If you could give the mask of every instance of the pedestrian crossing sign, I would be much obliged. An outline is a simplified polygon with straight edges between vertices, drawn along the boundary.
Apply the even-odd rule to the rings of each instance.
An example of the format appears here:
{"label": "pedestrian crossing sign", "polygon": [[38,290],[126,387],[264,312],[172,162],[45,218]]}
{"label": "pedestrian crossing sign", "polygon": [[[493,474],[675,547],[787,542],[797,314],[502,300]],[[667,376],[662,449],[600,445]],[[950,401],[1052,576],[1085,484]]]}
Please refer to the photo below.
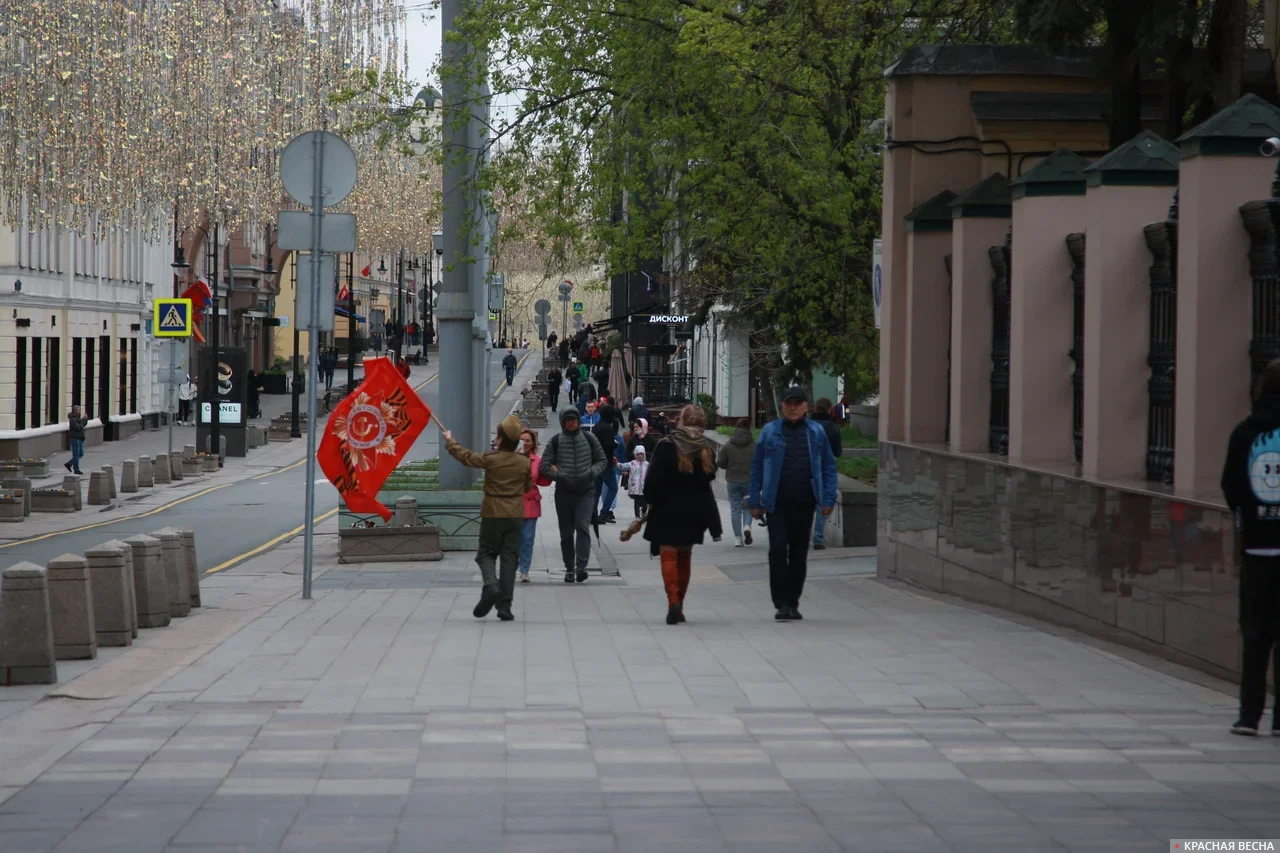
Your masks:
{"label": "pedestrian crossing sign", "polygon": [[153,317],[153,333],[155,337],[189,337],[192,333],[192,299],[163,298],[154,300]]}

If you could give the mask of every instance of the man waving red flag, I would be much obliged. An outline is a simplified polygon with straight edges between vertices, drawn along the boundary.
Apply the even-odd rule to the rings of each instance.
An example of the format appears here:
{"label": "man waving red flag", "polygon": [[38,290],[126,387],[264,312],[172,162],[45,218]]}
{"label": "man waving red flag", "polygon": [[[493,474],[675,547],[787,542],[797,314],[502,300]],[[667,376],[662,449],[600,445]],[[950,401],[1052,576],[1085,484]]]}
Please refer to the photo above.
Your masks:
{"label": "man waving red flag", "polygon": [[317,455],[317,460],[328,478],[338,490],[347,508],[356,513],[376,513],[388,522],[393,512],[376,499],[378,491],[430,420],[431,411],[387,358],[368,358],[364,360],[365,376],[357,391],[343,399],[331,416]]}

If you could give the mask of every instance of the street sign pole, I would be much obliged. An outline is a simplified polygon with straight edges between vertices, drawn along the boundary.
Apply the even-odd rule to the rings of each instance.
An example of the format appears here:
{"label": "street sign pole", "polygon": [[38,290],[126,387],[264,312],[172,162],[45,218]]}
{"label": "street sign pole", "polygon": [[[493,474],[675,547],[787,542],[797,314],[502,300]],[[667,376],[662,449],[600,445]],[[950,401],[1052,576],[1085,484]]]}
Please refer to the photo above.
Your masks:
{"label": "street sign pole", "polygon": [[[170,339],[169,344],[169,355],[170,381],[168,385],[167,401],[169,409],[168,448],[168,455],[172,458],[174,439],[174,420],[176,416],[174,401],[174,384],[172,380],[176,365],[176,353],[177,339]],[[170,464],[167,460],[166,464]]]}
{"label": "street sign pole", "polygon": [[[307,455],[305,494],[303,591],[302,599],[312,599],[314,521],[316,450],[315,424],[316,420],[315,405],[318,376],[318,336],[321,277],[321,264],[318,257],[313,257],[311,265],[311,307],[309,322],[307,379],[308,406],[307,415]],[[320,248],[322,219],[324,207],[323,194],[323,161],[325,134],[316,132],[312,137],[313,159],[312,200],[312,253],[317,256]]]}

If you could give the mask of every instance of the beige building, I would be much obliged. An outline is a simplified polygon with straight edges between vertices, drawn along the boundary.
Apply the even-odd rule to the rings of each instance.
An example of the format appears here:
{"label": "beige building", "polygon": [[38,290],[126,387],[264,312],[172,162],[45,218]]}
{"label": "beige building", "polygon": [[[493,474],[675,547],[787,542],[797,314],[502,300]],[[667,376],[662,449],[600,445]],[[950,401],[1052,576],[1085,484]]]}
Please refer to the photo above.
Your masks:
{"label": "beige building", "polygon": [[139,235],[117,230],[100,239],[61,230],[30,228],[20,222],[0,229],[0,458],[34,457],[62,451],[66,446],[67,413],[73,404],[80,404],[89,416],[89,442],[128,436],[157,421],[164,404],[164,389],[155,376],[161,360],[161,344],[149,335],[152,298],[172,295],[171,243],[150,242]]}

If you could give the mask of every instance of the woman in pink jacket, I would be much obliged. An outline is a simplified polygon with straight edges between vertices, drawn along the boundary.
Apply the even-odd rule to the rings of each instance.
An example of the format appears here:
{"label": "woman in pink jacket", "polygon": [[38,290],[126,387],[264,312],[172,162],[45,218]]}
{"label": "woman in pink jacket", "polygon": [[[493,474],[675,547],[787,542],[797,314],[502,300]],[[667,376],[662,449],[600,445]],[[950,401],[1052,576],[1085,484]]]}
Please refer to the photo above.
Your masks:
{"label": "woman in pink jacket", "polygon": [[[528,584],[536,533],[537,522],[542,513],[540,486],[550,486],[552,482],[548,477],[536,476],[532,487],[524,495],[524,519],[521,537],[519,567],[520,581]],[[529,457],[533,472],[539,472],[540,458],[537,453],[538,441],[536,434],[529,430],[525,430],[520,435],[521,445],[519,451]]]}

